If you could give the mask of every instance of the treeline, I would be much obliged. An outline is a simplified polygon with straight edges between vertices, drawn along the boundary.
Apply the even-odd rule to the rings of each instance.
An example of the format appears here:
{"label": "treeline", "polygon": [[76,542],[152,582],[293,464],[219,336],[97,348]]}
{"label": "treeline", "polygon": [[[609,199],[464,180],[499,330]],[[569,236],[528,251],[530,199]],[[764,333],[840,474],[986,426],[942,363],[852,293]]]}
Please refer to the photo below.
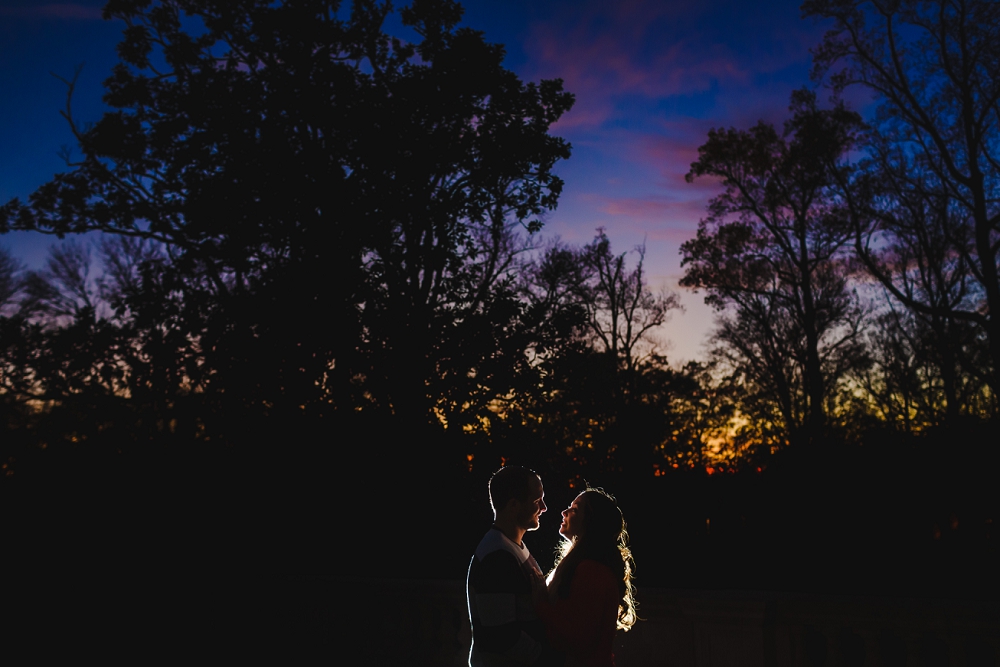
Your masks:
{"label": "treeline", "polygon": [[[31,195],[0,208],[0,230],[36,231],[59,236],[101,232],[98,243],[70,241],[54,247],[44,270],[27,271],[9,254],[0,254],[0,394],[5,423],[2,455],[9,475],[47,448],[108,455],[178,442],[196,457],[215,446],[259,452],[311,450],[376,467],[383,456],[432,460],[449,471],[493,469],[504,460],[540,461],[573,484],[618,471],[657,478],[676,468],[761,469],[780,450],[824,442],[861,442],[875,433],[918,434],[934,426],[991,420],[997,413],[1000,214],[998,210],[1000,11],[995,4],[806,2],[806,14],[832,19],[833,27],[816,51],[815,81],[830,83],[835,99],[824,107],[810,91],[795,92],[786,125],[712,130],[688,176],[723,182],[694,238],[683,245],[686,287],[701,289],[720,314],[709,359],[678,368],[656,351],[655,335],[679,304],[676,296],[649,288],[642,249],[616,250],[602,229],[582,248],[540,237],[545,215],[556,207],[563,184],[552,169],[572,148],[549,129],[574,103],[558,79],[526,84],[503,66],[504,50],[460,23],[461,7],[450,0],[416,0],[398,13],[408,39],[387,33],[388,3],[307,1],[111,0],[104,15],[124,23],[119,64],[105,84],[109,112],[91,126],[78,123],[68,101],[64,114],[79,141],[65,171]],[[878,109],[867,122],[838,97],[849,85],[875,92]],[[365,434],[411,435],[367,445]]]}
{"label": "treeline", "polygon": [[[830,108],[820,108],[814,92],[803,89],[792,94],[789,118],[779,130],[764,121],[749,129],[712,130],[687,178],[720,178],[726,191],[713,199],[695,238],[684,244],[685,286],[706,289],[708,302],[721,312],[714,355],[742,391],[739,408],[749,421],[743,432],[757,442],[853,437],[862,430],[885,427],[911,433],[942,424],[996,416],[1000,350],[998,260],[1000,217],[997,198],[998,100],[1000,85],[990,65],[1000,53],[994,41],[1000,26],[1000,8],[989,2],[833,2],[808,0],[802,7],[804,15],[833,23],[814,53],[813,79],[833,92]],[[864,93],[875,107],[867,121],[846,106],[841,95],[848,89]]]}

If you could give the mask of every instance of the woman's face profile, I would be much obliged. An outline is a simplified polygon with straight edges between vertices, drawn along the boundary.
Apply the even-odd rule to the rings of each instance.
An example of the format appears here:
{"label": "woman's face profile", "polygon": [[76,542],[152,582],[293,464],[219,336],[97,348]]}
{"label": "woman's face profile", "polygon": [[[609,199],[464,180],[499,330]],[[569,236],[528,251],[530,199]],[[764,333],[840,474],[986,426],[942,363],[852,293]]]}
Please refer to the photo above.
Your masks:
{"label": "woman's face profile", "polygon": [[583,494],[580,494],[573,502],[570,507],[562,511],[562,515],[563,519],[559,531],[562,536],[569,540],[577,539],[582,536],[583,529],[584,503],[582,498]]}

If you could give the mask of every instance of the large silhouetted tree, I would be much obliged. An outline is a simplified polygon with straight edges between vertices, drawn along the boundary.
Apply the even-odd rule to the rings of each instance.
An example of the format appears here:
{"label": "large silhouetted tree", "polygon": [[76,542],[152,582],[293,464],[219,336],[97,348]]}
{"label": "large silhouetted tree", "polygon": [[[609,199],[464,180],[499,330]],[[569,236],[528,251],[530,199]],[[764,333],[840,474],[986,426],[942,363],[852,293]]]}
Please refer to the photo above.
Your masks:
{"label": "large silhouetted tree", "polygon": [[[749,388],[775,409],[769,420],[781,423],[786,433],[796,436],[803,431],[811,438],[823,434],[827,404],[845,370],[857,336],[860,313],[850,289],[843,251],[852,234],[833,192],[834,175],[845,152],[853,147],[861,122],[858,115],[839,105],[828,111],[817,107],[814,95],[801,90],[793,95],[792,116],[781,133],[764,121],[748,130],[712,130],[687,178],[720,177],[726,191],[710,201],[709,216],[699,224],[697,237],[682,245],[686,273],[681,285],[708,290],[707,302],[725,315],[715,336]],[[758,412],[753,418],[768,421],[767,412]]]}
{"label": "large silhouetted tree", "polygon": [[871,158],[863,177],[844,186],[853,219],[857,253],[869,271],[891,295],[927,321],[940,347],[949,414],[956,415],[959,379],[955,374],[955,351],[947,333],[952,321],[969,322],[984,331],[992,358],[989,372],[994,395],[1000,385],[1000,317],[1000,272],[997,267],[1000,250],[1000,105],[1000,6],[988,0],[950,0],[881,2],[810,0],[803,5],[804,14],[832,19],[834,26],[816,52],[814,78],[829,77],[835,92],[856,85],[873,92],[879,104],[866,150]]}
{"label": "large silhouetted tree", "polygon": [[116,302],[129,316],[152,354],[168,356],[149,367],[189,376],[185,383],[216,395],[221,412],[262,416],[367,409],[425,424],[445,384],[461,377],[468,391],[486,396],[505,392],[512,360],[524,352],[523,338],[510,334],[520,326],[521,306],[510,273],[521,247],[516,229],[538,230],[540,213],[555,207],[562,185],[551,166],[569,155],[569,145],[547,130],[573,103],[558,80],[526,84],[503,66],[504,49],[458,23],[463,10],[451,0],[417,0],[399,12],[403,23],[418,39],[403,42],[382,27],[393,7],[387,2],[225,0],[111,0],[104,17],[124,21],[125,31],[104,99],[113,109],[87,129],[65,108],[80,148],[65,172],[37,190],[26,203],[11,201],[0,212],[0,228],[67,234],[94,230],[159,244],[161,250],[127,269],[134,280]]}

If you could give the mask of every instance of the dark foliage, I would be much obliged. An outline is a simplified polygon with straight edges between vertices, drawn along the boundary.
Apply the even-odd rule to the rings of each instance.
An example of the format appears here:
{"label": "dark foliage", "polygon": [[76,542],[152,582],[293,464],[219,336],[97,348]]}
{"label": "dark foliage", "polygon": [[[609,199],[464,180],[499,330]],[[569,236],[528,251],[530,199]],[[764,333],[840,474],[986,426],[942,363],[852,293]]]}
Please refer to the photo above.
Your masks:
{"label": "dark foliage", "polygon": [[63,234],[95,230],[160,243],[169,262],[146,257],[136,269],[147,274],[119,295],[117,314],[150,334],[180,332],[172,344],[142,346],[155,366],[185,367],[187,387],[174,387],[176,397],[199,389],[230,411],[273,416],[368,409],[425,424],[440,393],[437,384],[474,373],[479,390],[489,395],[504,390],[526,338],[510,333],[520,327],[521,313],[508,275],[517,250],[514,228],[537,229],[537,215],[555,206],[562,185],[551,166],[569,154],[569,146],[546,130],[573,102],[558,80],[526,85],[502,66],[503,48],[484,42],[480,33],[456,26],[462,10],[452,2],[420,1],[401,11],[402,20],[421,40],[407,44],[382,32],[389,5],[359,1],[347,9],[338,2],[109,2],[105,15],[125,22],[120,64],[107,82],[106,100],[115,110],[84,131],[67,112],[83,156],[23,204],[14,201],[3,207],[3,227]]}

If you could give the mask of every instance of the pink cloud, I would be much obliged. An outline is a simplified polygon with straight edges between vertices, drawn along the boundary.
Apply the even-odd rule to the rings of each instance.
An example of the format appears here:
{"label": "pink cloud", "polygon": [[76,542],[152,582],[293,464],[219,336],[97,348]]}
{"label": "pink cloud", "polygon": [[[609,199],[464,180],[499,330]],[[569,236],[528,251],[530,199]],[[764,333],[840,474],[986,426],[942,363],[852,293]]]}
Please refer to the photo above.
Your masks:
{"label": "pink cloud", "polygon": [[613,115],[614,108],[609,100],[594,99],[591,95],[582,97],[577,93],[576,102],[571,110],[560,118],[552,127],[554,132],[564,132],[569,129],[598,126]]}
{"label": "pink cloud", "polygon": [[[822,31],[818,26],[800,28],[794,17],[788,22],[768,23],[753,52],[720,37],[713,29],[714,13],[725,8],[652,0],[615,3],[582,2],[569,21],[566,16],[536,23],[529,29],[524,48],[529,57],[529,78],[563,78],[567,89],[577,95],[577,105],[558,122],[558,129],[599,126],[610,119],[629,115],[620,106],[623,96],[642,96],[652,99],[703,93],[718,88],[748,92],[751,98],[760,93],[756,75],[777,72],[806,57],[809,47],[817,43]],[[787,86],[778,99],[779,106],[787,104]]]}
{"label": "pink cloud", "polygon": [[650,24],[660,18],[674,18],[682,11],[677,3],[634,2],[609,5],[591,4],[583,9],[572,24],[539,23],[532,27],[526,48],[539,77],[562,77],[568,90],[577,94],[577,104],[560,123],[560,127],[596,126],[615,114],[615,96],[628,94],[656,98],[706,91],[717,81],[747,83],[751,74],[725,46],[717,45],[703,46],[696,34],[679,40],[654,54],[645,53],[641,48],[657,38],[648,34]]}
{"label": "pink cloud", "polygon": [[655,228],[648,225],[664,227],[681,227],[687,230],[694,229],[699,219],[704,216],[707,204],[707,197],[679,198],[666,195],[649,197],[618,197],[592,193],[586,193],[579,196],[581,200],[588,203],[593,210],[621,221],[634,221],[651,230]]}
{"label": "pink cloud", "polygon": [[663,198],[647,199],[625,198],[617,198],[603,197],[603,202],[599,207],[600,211],[613,216],[625,216],[634,218],[653,219],[662,217],[675,209],[677,203]]}
{"label": "pink cloud", "polygon": [[698,158],[698,148],[704,139],[695,139],[699,136],[704,137],[706,133],[695,131],[689,131],[689,136],[682,138],[657,135],[641,139],[642,143],[642,153],[646,158],[655,162],[661,162],[665,161],[689,164]]}
{"label": "pink cloud", "polygon": [[[664,128],[671,134],[664,135],[621,132],[612,133],[600,143],[606,153],[639,166],[647,176],[643,179],[648,185],[660,189],[681,200],[697,197],[709,198],[721,191],[717,179],[707,177],[695,179],[691,184],[684,179],[693,164],[698,158],[698,149],[707,139],[708,123],[699,120],[682,123],[663,123]],[[608,184],[615,185],[621,182],[621,178],[614,178]],[[580,145],[589,145],[586,141]]]}
{"label": "pink cloud", "polygon": [[633,151],[633,159],[657,171],[664,186],[674,189],[679,189],[691,192],[693,186],[685,182],[684,177],[690,169],[690,164],[698,159],[698,147],[705,141],[706,133],[691,127],[683,138],[664,136],[643,136],[638,139],[639,145],[637,150]]}
{"label": "pink cloud", "polygon": [[695,237],[697,226],[696,224],[689,228],[656,228],[645,230],[648,241],[666,242],[671,245],[679,245]]}
{"label": "pink cloud", "polygon": [[549,26],[536,26],[532,49],[539,76],[563,78],[567,89],[577,96],[577,105],[557,124],[560,129],[582,126],[596,126],[616,115],[616,96],[631,95],[659,98],[680,94],[691,94],[707,90],[717,81],[721,80],[744,84],[748,82],[750,74],[735,60],[718,48],[714,54],[697,53],[693,44],[679,41],[650,61],[644,60],[615,33],[586,38],[553,34]]}
{"label": "pink cloud", "polygon": [[102,20],[102,10],[98,7],[93,7],[72,3],[57,3],[53,4],[45,4],[26,7],[0,7],[0,15],[12,16],[28,18],[51,18],[69,20]]}

